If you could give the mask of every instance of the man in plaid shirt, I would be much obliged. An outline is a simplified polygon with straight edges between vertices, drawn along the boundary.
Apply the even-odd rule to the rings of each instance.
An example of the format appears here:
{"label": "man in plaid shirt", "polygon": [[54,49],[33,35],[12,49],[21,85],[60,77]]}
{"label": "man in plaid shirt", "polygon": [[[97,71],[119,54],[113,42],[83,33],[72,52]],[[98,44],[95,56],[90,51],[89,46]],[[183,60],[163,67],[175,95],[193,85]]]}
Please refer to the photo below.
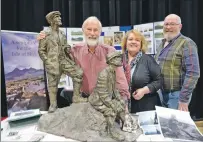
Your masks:
{"label": "man in plaid shirt", "polygon": [[161,68],[163,77],[163,85],[161,91],[160,97],[162,102],[162,105],[169,108],[178,109],[184,111],[188,111],[188,106],[191,99],[192,93],[195,87],[200,76],[199,57],[198,59],[197,47],[194,41],[180,33],[182,26],[180,17],[174,14],[170,14],[165,18],[164,23],[163,30],[164,38],[158,49],[157,53],[155,57]]}

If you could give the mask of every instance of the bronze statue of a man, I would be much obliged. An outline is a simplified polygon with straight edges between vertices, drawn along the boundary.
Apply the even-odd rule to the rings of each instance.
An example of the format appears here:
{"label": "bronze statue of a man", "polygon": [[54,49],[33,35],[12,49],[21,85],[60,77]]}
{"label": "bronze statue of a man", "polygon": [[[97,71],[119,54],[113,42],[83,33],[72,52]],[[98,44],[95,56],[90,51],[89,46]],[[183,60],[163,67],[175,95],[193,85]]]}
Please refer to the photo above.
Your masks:
{"label": "bronze statue of a man", "polygon": [[87,98],[83,98],[81,95],[80,89],[82,85],[83,71],[79,66],[77,66],[72,57],[70,53],[70,48],[71,48],[68,44],[66,47],[65,45],[63,49],[64,51],[64,52],[62,51],[60,55],[60,66],[64,74],[66,74],[72,78],[73,84],[73,95],[72,102],[74,103],[87,102]]}
{"label": "bronze statue of a man", "polygon": [[116,88],[116,74],[115,69],[120,66],[122,66],[122,53],[115,51],[116,52],[109,53],[106,58],[108,66],[103,70],[99,73],[97,83],[95,88],[93,92],[89,97],[88,100],[93,107],[97,110],[103,114],[106,119],[107,124],[106,129],[108,134],[113,138],[117,140],[124,140],[125,138],[124,136],[119,133],[118,128],[114,127],[114,122],[117,116],[124,124],[125,118],[125,104],[123,100],[120,97],[119,91]]}
{"label": "bronze statue of a man", "polygon": [[[73,78],[73,84],[76,79],[76,83],[77,82],[74,88],[74,95],[75,93],[79,94],[75,96],[79,96],[80,85],[77,84],[81,82],[82,82],[82,76],[83,72],[80,68],[76,66],[69,53],[70,47],[71,46],[67,45],[67,40],[65,35],[59,28],[62,24],[60,15],[62,14],[58,11],[52,11],[46,15],[46,19],[47,21],[50,25],[47,30],[44,31],[46,35],[46,37],[45,38],[40,40],[39,43],[38,53],[43,62],[44,63],[47,74],[48,86],[48,90],[50,102],[49,112],[54,112],[57,108],[57,97],[58,85],[62,73],[68,74]],[[67,52],[67,54],[64,53]],[[67,57],[64,56],[67,55]]]}
{"label": "bronze statue of a man", "polygon": [[61,50],[62,46],[63,46],[67,44],[67,41],[65,36],[61,30],[59,30],[59,28],[62,24],[60,15],[61,15],[59,11],[52,11],[46,15],[46,19],[50,26],[45,32],[46,36],[46,38],[40,40],[39,43],[39,47],[38,51],[39,55],[43,62],[45,66],[47,79],[48,83],[48,90],[50,102],[49,112],[54,112],[57,108],[57,101],[56,96],[57,98],[58,85],[61,75],[62,71],[60,70],[59,63],[59,55],[62,49]]}

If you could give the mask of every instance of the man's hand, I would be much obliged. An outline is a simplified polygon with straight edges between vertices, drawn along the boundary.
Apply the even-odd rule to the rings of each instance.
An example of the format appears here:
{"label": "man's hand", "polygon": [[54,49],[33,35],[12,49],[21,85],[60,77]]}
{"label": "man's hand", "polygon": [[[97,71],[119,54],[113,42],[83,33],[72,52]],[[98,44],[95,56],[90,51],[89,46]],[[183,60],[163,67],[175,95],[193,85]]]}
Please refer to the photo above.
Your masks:
{"label": "man's hand", "polygon": [[188,103],[179,102],[178,110],[184,111],[188,111]]}
{"label": "man's hand", "polygon": [[67,58],[68,57],[70,60],[74,60],[72,56],[71,55],[71,46],[69,45],[65,45],[62,47]]}
{"label": "man's hand", "polygon": [[40,31],[40,32],[37,36],[37,40],[40,40],[45,38],[46,36],[45,32],[44,31]]}
{"label": "man's hand", "polygon": [[65,53],[66,53],[70,54],[71,48],[71,46],[69,45],[64,45],[63,50],[64,48]]}

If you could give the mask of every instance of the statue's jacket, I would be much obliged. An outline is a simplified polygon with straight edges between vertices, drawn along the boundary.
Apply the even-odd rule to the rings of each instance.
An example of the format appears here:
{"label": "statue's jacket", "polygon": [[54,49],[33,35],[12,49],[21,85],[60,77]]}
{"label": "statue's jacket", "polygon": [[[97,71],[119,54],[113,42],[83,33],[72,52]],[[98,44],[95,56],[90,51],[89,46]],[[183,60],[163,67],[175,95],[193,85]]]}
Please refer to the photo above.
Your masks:
{"label": "statue's jacket", "polygon": [[45,30],[46,37],[45,38],[40,40],[39,42],[39,46],[38,51],[40,57],[44,63],[45,65],[46,71],[51,74],[55,75],[59,75],[60,73],[60,66],[59,68],[60,57],[61,55],[64,51],[63,47],[68,44],[67,43],[67,42],[65,34],[60,30],[59,31],[58,38],[55,38],[53,35],[53,33],[51,27],[49,27],[49,28]]}
{"label": "statue's jacket", "polygon": [[119,95],[120,95],[118,91],[115,86],[116,80],[115,70],[110,66],[107,67],[99,73],[97,81],[97,84],[93,92],[90,96],[89,99],[90,103],[94,106],[100,106],[104,105],[108,107],[112,107],[112,99],[117,97],[120,98]]}

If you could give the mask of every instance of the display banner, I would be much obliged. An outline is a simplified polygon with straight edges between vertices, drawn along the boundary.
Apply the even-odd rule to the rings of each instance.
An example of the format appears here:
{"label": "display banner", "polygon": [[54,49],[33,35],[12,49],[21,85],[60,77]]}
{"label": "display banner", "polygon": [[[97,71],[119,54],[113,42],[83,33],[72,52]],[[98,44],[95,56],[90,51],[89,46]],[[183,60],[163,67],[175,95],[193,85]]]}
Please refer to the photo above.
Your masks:
{"label": "display banner", "polygon": [[162,41],[163,38],[164,40],[163,29],[164,21],[159,21],[161,22],[154,22],[154,35],[155,47],[154,45],[155,51],[155,55],[157,53],[157,49],[161,43]]}
{"label": "display banner", "polygon": [[134,29],[138,30],[140,32],[144,35],[145,38],[148,43],[148,49],[146,53],[147,54],[154,54],[154,28],[153,30],[154,26],[154,23],[145,23],[147,24],[134,25]]}
{"label": "display banner", "polygon": [[118,26],[112,26],[108,27],[102,27],[102,32],[100,38],[100,42],[104,44],[110,45],[111,46],[115,46],[113,47],[117,50],[121,50],[121,46],[122,40],[125,34],[125,29],[126,31],[125,27],[122,31],[120,31],[120,27]]}
{"label": "display banner", "polygon": [[132,26],[120,26],[120,31],[125,31],[126,32],[132,29]]}
{"label": "display banner", "polygon": [[37,33],[26,32],[10,31],[1,31],[2,45],[4,68],[6,88],[6,96],[7,100],[8,116],[9,116],[11,112],[16,112],[24,110],[36,109],[38,108],[42,111],[47,111],[47,101],[45,88],[44,73],[44,69],[43,64],[38,54],[38,42],[36,38]]}
{"label": "display banner", "polygon": [[82,28],[66,28],[67,30],[67,40],[69,45],[74,46],[72,45],[77,44],[83,42],[84,42],[84,40]]}

